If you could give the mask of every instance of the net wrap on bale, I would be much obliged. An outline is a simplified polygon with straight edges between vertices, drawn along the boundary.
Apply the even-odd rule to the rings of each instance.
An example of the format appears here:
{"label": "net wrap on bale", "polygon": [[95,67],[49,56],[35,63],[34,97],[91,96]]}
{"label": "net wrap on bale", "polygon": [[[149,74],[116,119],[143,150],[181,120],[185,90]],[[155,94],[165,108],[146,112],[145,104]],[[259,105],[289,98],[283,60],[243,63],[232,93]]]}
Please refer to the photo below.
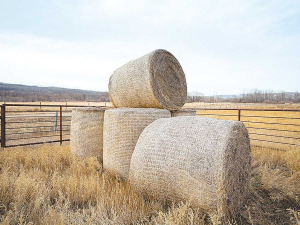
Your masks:
{"label": "net wrap on bale", "polygon": [[251,160],[250,149],[250,143],[247,130],[241,122],[228,121],[202,117],[186,116],[188,117],[179,117],[157,120],[145,128],[140,137],[137,143],[131,160],[129,180],[136,189],[146,194],[162,200],[183,200],[190,201],[191,204],[209,210],[217,210],[219,214],[225,216],[238,211],[242,205],[248,190],[250,178],[250,164]]}
{"label": "net wrap on bale", "polygon": [[159,49],[137,59],[131,61],[114,71],[109,81],[109,92],[111,101],[115,107],[147,108],[163,108],[171,110],[176,110],[185,104],[187,96],[187,88],[185,75],[180,64],[176,58],[168,51]]}
{"label": "net wrap on bale", "polygon": [[192,109],[182,109],[175,111],[171,111],[171,117],[186,116],[196,116],[196,110]]}
{"label": "net wrap on bale", "polygon": [[129,169],[130,165],[131,157],[137,141],[141,133],[147,125],[160,118],[168,118],[171,116],[169,111],[164,109],[142,108],[118,108],[114,109],[106,110],[104,118],[103,159],[103,165],[104,169],[110,172],[119,176],[124,179],[128,178]]}
{"label": "net wrap on bale", "polygon": [[103,154],[103,130],[104,116],[105,108],[95,107],[79,107],[72,109],[70,142],[71,152],[75,155],[79,157],[90,157],[94,156],[102,160]]}

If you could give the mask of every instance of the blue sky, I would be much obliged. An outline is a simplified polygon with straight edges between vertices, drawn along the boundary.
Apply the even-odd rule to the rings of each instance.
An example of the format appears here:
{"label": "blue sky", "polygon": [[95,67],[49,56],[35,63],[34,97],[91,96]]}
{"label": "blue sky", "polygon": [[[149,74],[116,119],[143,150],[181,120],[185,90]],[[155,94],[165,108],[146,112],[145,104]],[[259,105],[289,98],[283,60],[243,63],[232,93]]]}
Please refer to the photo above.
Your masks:
{"label": "blue sky", "polygon": [[276,1],[250,1],[197,0],[173,1],[113,0],[107,1],[85,0],[62,1],[56,0],[41,1],[19,0],[0,0],[0,82],[15,83],[30,85],[51,86],[107,91],[108,80],[113,71],[127,62],[160,48],[170,51],[180,62],[186,74],[189,92],[200,92],[206,95],[219,94],[237,94],[253,89],[271,89],[277,91],[300,91],[300,0]]}

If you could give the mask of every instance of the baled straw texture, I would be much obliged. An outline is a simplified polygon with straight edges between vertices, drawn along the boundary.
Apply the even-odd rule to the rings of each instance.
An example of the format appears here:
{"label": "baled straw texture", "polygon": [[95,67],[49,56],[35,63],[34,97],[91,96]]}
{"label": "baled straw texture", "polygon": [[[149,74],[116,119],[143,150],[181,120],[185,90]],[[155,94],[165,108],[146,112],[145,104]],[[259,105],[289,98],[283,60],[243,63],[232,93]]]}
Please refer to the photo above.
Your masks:
{"label": "baled straw texture", "polygon": [[103,130],[104,116],[105,108],[95,107],[81,107],[79,108],[75,108],[72,110],[71,127],[71,133],[70,142],[71,152],[75,155],[79,157],[90,157],[94,156],[102,160],[103,156]]}
{"label": "baled straw texture", "polygon": [[144,56],[129,62],[116,70],[110,78],[109,83],[109,92],[111,101],[115,107],[147,108],[163,108],[171,110],[176,110],[185,104],[187,96],[187,88],[185,75],[179,62],[171,53],[165,50],[156,50]]}
{"label": "baled straw texture", "polygon": [[186,116],[196,116],[196,110],[192,109],[182,109],[175,111],[171,111],[171,117]]}
{"label": "baled straw texture", "polygon": [[202,117],[179,117],[157,120],[145,128],[140,137],[136,145],[131,161],[129,179],[131,183],[137,190],[154,197],[164,200],[183,200],[190,201],[191,204],[209,210],[218,210],[219,215],[227,216],[239,210],[247,194],[250,180],[250,143],[247,130],[241,122],[228,121]]}
{"label": "baled straw texture", "polygon": [[119,176],[124,179],[128,178],[129,169],[130,165],[131,157],[137,141],[141,133],[147,125],[160,118],[168,118],[171,116],[169,110],[146,108],[118,108],[116,109],[111,109],[106,111],[104,120],[103,157],[103,165],[104,169],[110,171],[110,172]]}

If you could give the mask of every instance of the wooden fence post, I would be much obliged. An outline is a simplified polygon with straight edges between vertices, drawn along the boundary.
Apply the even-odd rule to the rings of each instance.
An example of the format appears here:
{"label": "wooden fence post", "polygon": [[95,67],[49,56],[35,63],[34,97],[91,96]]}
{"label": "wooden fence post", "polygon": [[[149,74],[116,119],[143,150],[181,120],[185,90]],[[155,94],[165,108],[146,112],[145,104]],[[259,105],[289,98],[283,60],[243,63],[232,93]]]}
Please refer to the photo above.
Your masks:
{"label": "wooden fence post", "polygon": [[6,147],[6,134],[5,136],[6,131],[5,124],[6,126],[5,117],[6,117],[5,114],[5,105],[2,105],[1,108],[1,146],[2,148]]}
{"label": "wooden fence post", "polygon": [[241,113],[241,109],[238,109],[238,121],[240,121]]}

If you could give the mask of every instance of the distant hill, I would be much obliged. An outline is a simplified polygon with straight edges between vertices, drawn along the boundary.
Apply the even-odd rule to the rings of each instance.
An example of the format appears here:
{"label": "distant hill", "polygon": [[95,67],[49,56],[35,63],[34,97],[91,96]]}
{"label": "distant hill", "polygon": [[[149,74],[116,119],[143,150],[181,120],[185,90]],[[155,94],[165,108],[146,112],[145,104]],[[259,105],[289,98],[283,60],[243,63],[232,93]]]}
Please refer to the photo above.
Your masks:
{"label": "distant hill", "polygon": [[108,92],[102,92],[86,90],[77,89],[73,89],[53,87],[47,87],[31,86],[16,84],[12,84],[4,83],[0,82],[0,101],[13,102],[26,102],[47,101],[51,101],[55,102],[64,101],[94,101],[109,102],[109,96]]}

